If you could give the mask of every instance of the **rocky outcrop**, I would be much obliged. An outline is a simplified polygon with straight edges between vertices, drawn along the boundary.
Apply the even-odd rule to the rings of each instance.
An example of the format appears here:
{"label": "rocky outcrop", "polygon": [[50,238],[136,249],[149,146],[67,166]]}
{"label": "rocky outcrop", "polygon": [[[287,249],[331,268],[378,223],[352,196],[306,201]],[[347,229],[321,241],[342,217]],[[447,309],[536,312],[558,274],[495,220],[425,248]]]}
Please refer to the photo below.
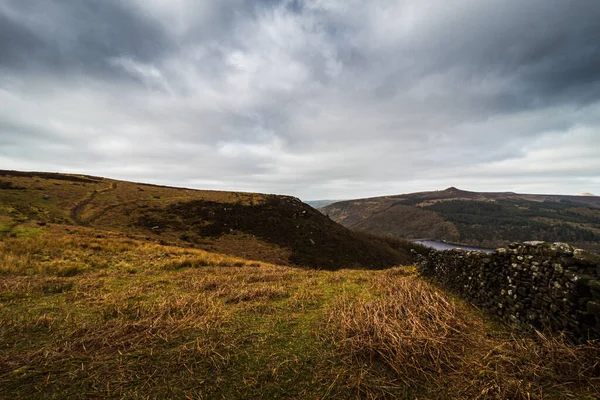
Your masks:
{"label": "rocky outcrop", "polygon": [[499,317],[504,321],[519,328],[558,331],[563,331],[576,340],[600,339],[600,256],[577,249],[565,243],[526,242],[499,249],[492,253],[472,252],[459,250],[433,251],[421,261],[419,267],[422,275],[427,276],[486,311]]}

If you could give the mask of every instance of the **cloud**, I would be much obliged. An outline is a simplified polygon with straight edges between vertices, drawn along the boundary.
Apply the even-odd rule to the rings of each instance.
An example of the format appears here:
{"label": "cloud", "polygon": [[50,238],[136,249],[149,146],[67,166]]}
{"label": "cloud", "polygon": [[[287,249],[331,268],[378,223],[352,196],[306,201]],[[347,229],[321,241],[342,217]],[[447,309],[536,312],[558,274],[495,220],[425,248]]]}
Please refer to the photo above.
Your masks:
{"label": "cloud", "polygon": [[116,0],[89,0],[85,1],[69,0],[51,0],[40,2],[29,0],[6,0],[0,6],[1,33],[0,38],[0,67],[37,75],[47,73],[55,75],[79,73],[85,75],[106,75],[104,79],[115,79],[107,63],[111,58],[125,56],[146,61],[171,49],[170,39],[162,29],[138,13],[136,8]]}
{"label": "cloud", "polygon": [[561,193],[600,192],[599,166],[591,149],[599,148],[600,116],[600,6],[593,2],[565,2],[557,0],[428,1],[288,0],[228,0],[198,3],[190,0],[58,1],[7,0],[0,5],[0,168],[73,171],[126,179],[201,188],[291,193],[305,199],[361,197],[456,186],[476,190],[552,191]]}

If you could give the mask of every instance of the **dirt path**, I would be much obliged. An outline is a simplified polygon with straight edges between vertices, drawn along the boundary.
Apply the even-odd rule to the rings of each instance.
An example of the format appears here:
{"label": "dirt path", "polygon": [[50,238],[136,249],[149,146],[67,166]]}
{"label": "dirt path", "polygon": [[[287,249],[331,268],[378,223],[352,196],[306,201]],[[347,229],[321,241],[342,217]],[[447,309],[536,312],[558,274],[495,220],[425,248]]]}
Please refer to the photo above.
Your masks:
{"label": "dirt path", "polygon": [[86,224],[90,224],[94,222],[103,216],[108,212],[115,208],[130,204],[136,204],[138,200],[134,200],[132,201],[124,202],[110,205],[103,208],[93,215],[92,215],[86,219]]}
{"label": "dirt path", "polygon": [[90,193],[83,199],[76,203],[75,206],[71,209],[70,214],[71,219],[77,224],[83,226],[89,226],[90,221],[85,219],[80,216],[85,207],[91,203],[95,198],[99,194],[114,190],[117,188],[117,183],[113,182],[110,186],[104,189],[98,191],[94,191]]}

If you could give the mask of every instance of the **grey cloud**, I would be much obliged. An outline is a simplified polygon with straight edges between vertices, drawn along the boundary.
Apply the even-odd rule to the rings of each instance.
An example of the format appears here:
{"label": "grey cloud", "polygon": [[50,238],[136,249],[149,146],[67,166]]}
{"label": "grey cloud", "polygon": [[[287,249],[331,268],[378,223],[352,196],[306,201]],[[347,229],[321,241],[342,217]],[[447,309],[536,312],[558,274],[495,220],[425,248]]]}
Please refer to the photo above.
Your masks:
{"label": "grey cloud", "polygon": [[0,17],[3,34],[0,40],[0,66],[16,69],[25,69],[35,73],[50,71],[55,74],[79,72],[85,74],[115,74],[106,61],[113,57],[127,56],[146,61],[158,58],[165,52],[171,50],[172,43],[160,27],[138,13],[124,2],[113,0],[90,0],[86,1],[68,0],[52,0],[41,2],[30,0],[9,0],[0,6]]}
{"label": "grey cloud", "polygon": [[[467,185],[466,189],[503,190],[562,186],[562,192],[600,192],[597,163],[587,150],[596,145],[600,124],[600,5],[590,1],[444,1],[262,0],[230,0],[199,2],[191,0],[100,0],[42,2],[9,0],[0,5],[0,131],[0,167],[22,166],[66,170],[202,188],[282,192],[309,198],[344,198]],[[566,148],[577,163],[555,160]]]}
{"label": "grey cloud", "polygon": [[[558,103],[567,98],[584,104],[598,99],[598,81],[600,77],[600,50],[596,42],[600,34],[600,6],[593,2],[534,1],[529,2],[499,1],[482,2],[462,1],[452,4],[452,9],[442,18],[432,18],[433,22],[420,25],[410,37],[401,35],[388,46],[369,52],[369,57],[364,58],[368,68],[377,63],[384,73],[378,75],[380,81],[378,88],[386,93],[405,90],[422,77],[437,74],[451,75],[452,84],[459,82],[466,86],[476,86],[486,80],[504,83],[491,92],[475,93],[469,106],[483,103],[485,112],[508,112],[531,107],[536,108]],[[435,7],[442,7],[441,2],[423,2],[433,4],[432,14],[436,14]],[[361,39],[360,45],[369,44]],[[357,31],[361,38],[365,32]]]}
{"label": "grey cloud", "polygon": [[43,48],[44,44],[41,39],[28,29],[4,14],[0,13],[0,65],[15,66],[21,65],[26,62],[28,54],[32,54],[37,50]]}

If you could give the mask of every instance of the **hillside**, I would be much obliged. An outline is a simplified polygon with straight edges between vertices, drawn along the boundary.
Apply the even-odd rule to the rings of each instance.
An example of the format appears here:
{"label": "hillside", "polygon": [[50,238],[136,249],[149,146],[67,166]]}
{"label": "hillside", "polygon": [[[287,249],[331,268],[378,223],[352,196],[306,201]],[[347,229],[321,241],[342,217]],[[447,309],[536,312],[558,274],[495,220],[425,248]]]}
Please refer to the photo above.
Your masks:
{"label": "hillside", "polygon": [[[484,317],[481,313],[420,278],[413,267],[398,267],[381,270],[337,268],[341,266],[374,267],[397,261],[408,247],[405,242],[352,233],[292,197],[190,190],[139,184],[88,176],[1,171],[0,201],[0,397],[17,399],[86,398],[334,398],[420,398],[424,399],[491,398],[532,399],[596,398],[600,392],[597,364],[600,348],[597,343],[575,345],[558,336],[522,337]],[[297,268],[290,265],[306,265],[314,268]],[[258,260],[281,260],[273,264]]]}
{"label": "hillside", "polygon": [[305,201],[305,203],[316,209],[321,208],[326,206],[337,202],[342,201],[343,200],[308,200],[310,201]]}
{"label": "hillside", "polygon": [[380,270],[349,269],[333,271],[286,267],[206,252],[127,238],[124,234],[49,223],[39,237],[32,228],[20,226],[0,244],[0,397],[8,399],[170,399],[174,398],[243,399],[381,399],[385,398],[456,399],[533,399],[598,398],[600,391],[597,363],[600,352],[599,344],[573,345],[555,336],[521,337],[483,318],[482,314],[423,280],[409,267]]}
{"label": "hillside", "polygon": [[399,252],[380,240],[353,232],[332,221],[311,207],[292,197],[251,193],[194,190],[135,183],[90,176],[9,171],[0,171],[0,237],[20,234],[29,231],[43,232],[47,225],[58,225],[68,229],[73,226],[124,234],[131,238],[200,249],[283,265],[296,265],[324,269],[348,267],[383,268],[409,261],[409,251]]}
{"label": "hillside", "polygon": [[540,240],[555,242],[559,241],[572,243],[580,247],[596,251],[600,250],[600,196],[576,196],[519,194],[510,192],[484,193],[464,191],[452,187],[445,190],[353,200],[335,203],[322,208],[322,212],[334,220],[351,229],[379,234],[385,234],[412,239],[424,238],[485,247],[499,247],[515,241]]}

